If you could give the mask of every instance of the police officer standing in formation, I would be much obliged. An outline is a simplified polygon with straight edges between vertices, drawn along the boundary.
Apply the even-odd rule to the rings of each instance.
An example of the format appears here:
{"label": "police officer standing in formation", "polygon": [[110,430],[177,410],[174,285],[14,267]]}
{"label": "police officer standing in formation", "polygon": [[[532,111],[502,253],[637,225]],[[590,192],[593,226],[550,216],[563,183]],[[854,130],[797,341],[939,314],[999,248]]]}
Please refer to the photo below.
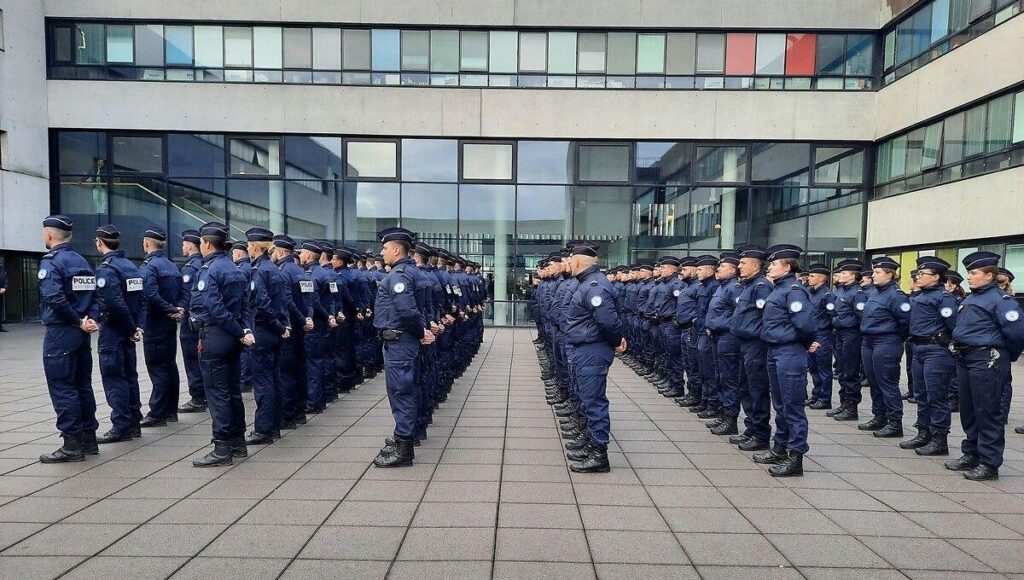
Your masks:
{"label": "police officer standing in formation", "polygon": [[[243,274],[246,279],[246,284],[248,285],[252,275],[252,268],[248,253],[247,245],[246,241],[237,240],[231,242],[231,259]],[[251,368],[252,348],[247,346],[243,348],[241,359],[241,374],[242,392],[252,392],[252,369]]]}
{"label": "police officer standing in formation", "polygon": [[198,274],[203,262],[199,247],[200,243],[199,231],[190,229],[182,232],[182,240],[181,251],[187,262],[181,267],[182,281],[182,291],[178,299],[178,306],[181,316],[180,341],[190,399],[178,408],[178,413],[192,413],[205,412],[207,407],[202,373],[198,357],[198,336],[189,321],[189,310],[192,293],[198,281]]}
{"label": "police officer standing in formation", "polygon": [[178,269],[168,258],[164,250],[167,238],[166,232],[162,228],[154,227],[145,231],[143,237],[143,247],[146,257],[139,269],[142,276],[147,313],[143,330],[143,348],[144,358],[152,386],[149,402],[149,411],[140,424],[141,428],[159,427],[178,420],[178,409],[180,378],[177,362],[178,343],[177,328],[182,315],[178,307],[178,300],[182,290],[182,278]]}

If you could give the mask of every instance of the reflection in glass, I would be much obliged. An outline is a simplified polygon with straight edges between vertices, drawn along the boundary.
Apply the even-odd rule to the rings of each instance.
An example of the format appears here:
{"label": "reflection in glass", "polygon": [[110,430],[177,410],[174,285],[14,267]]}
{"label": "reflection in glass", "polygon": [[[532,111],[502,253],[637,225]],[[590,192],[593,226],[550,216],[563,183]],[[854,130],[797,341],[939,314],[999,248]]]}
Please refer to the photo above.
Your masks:
{"label": "reflection in glass", "polygon": [[365,29],[347,29],[343,31],[343,48],[342,52],[343,66],[345,70],[370,70],[370,31]]}
{"label": "reflection in glass", "polygon": [[287,234],[296,239],[306,239],[311,238],[333,240],[342,239],[340,198],[342,183],[334,181],[288,181],[285,185],[287,216],[286,220]]}
{"label": "reflection in glass", "polygon": [[254,58],[254,66],[257,68],[274,69],[278,69],[282,68],[282,29],[279,27],[254,27],[253,32]]}
{"label": "reflection in glass", "polygon": [[862,218],[863,204],[858,204],[847,207],[815,215],[809,216],[808,221],[808,228],[807,247],[813,248],[820,251],[837,252],[860,252],[863,228]]}
{"label": "reflection in glass", "polygon": [[110,220],[121,232],[121,247],[129,258],[144,258],[144,252],[142,248],[142,233],[147,229],[155,226],[167,229],[167,193],[162,180],[150,178],[121,178],[113,180],[110,191]]}
{"label": "reflection in glass", "polygon": [[191,65],[193,60],[193,32],[191,26],[173,26],[169,25],[165,27],[165,35],[166,47],[165,60],[168,65]]}
{"label": "reflection in glass", "polygon": [[591,186],[575,186],[573,190],[573,236],[578,239],[586,239],[601,242],[601,258],[609,264],[619,264],[627,262],[632,203],[632,187]]}
{"label": "reflection in glass", "polygon": [[746,164],[747,148],[742,146],[697,146],[696,151],[696,182],[746,182]]}
{"label": "reflection in glass", "polygon": [[133,28],[131,25],[107,25],[106,30],[106,61],[109,63],[131,63],[134,61]]}
{"label": "reflection in glass", "polygon": [[231,175],[280,175],[280,141],[276,139],[237,139],[230,139],[230,159]]}
{"label": "reflection in glass", "polygon": [[346,145],[347,149],[346,153],[347,159],[346,176],[356,178],[396,178],[397,166],[397,143],[390,141],[383,142],[363,141],[348,141]]}
{"label": "reflection in glass", "polygon": [[570,141],[519,141],[517,152],[517,182],[522,183],[538,183],[561,184],[571,182],[572,168],[573,159],[570,152]]}
{"label": "reflection in glass", "polygon": [[752,147],[753,157],[751,167],[751,181],[782,183],[794,185],[805,185],[809,184],[808,175],[808,165],[810,161],[810,146],[806,143],[754,143]]}
{"label": "reflection in glass", "polygon": [[815,183],[846,183],[859,184],[863,182],[863,172],[864,154],[863,149],[857,148],[833,147],[816,147],[815,152]]}
{"label": "reflection in glass", "polygon": [[372,44],[371,48],[372,62],[372,70],[377,71],[398,71],[400,68],[400,31],[387,29],[373,29],[371,33]]}
{"label": "reflection in glass", "polygon": [[221,68],[224,63],[224,53],[223,28],[220,26],[195,26],[194,31],[195,59],[195,66],[200,67]]}
{"label": "reflection in glass", "polygon": [[577,51],[577,34],[574,32],[552,32],[548,34],[548,74],[575,74],[577,71],[576,61]]}
{"label": "reflection in glass", "polygon": [[625,182],[629,180],[630,161],[628,145],[579,145],[579,181],[606,182]]}
{"label": "reflection in glass", "polygon": [[136,25],[134,30],[135,62],[136,66],[164,66],[163,25]]}
{"label": "reflection in glass", "polygon": [[414,184],[406,183],[402,185],[401,222],[402,227],[409,229],[416,233],[418,240],[433,246],[454,250],[457,229],[458,209],[458,186],[454,184]]}
{"label": "reflection in glass", "polygon": [[[516,218],[516,235],[521,244],[527,241],[551,240],[556,242],[570,238],[568,213],[571,202],[571,188],[567,186],[534,186],[520,185],[517,191]],[[521,246],[519,252],[524,253]]]}
{"label": "reflection in glass", "polygon": [[205,223],[212,221],[227,222],[225,202],[223,197],[211,195],[207,190],[189,185],[182,184],[169,186],[171,207],[169,235],[168,240],[169,255],[177,258],[182,232],[187,229],[198,229]]}
{"label": "reflection in glass", "polygon": [[665,68],[665,34],[638,34],[637,57],[637,74],[664,74]]}
{"label": "reflection in glass", "polygon": [[379,240],[376,233],[386,228],[398,226],[399,217],[400,191],[398,183],[346,182],[344,186],[344,206],[343,213],[345,224],[344,231],[346,240],[359,244],[363,247],[374,247],[379,250]]}
{"label": "reflection in glass", "polygon": [[430,34],[430,70],[434,72],[459,72],[459,32],[454,30],[432,30]]}
{"label": "reflection in glass", "polygon": [[488,71],[488,49],[489,45],[488,32],[484,31],[462,31],[461,36],[461,70],[466,71]]}
{"label": "reflection in glass", "polygon": [[98,254],[92,242],[93,237],[92,233],[101,225],[108,223],[107,210],[107,187],[104,182],[90,178],[65,178],[61,179],[59,196],[60,212],[73,220],[75,230],[81,234],[72,237],[72,247],[79,252],[88,256],[94,256]]}
{"label": "reflection in glass", "polygon": [[402,139],[402,181],[425,181],[456,182],[458,175],[458,142],[454,140],[430,139]]}
{"label": "reflection in glass", "polygon": [[133,171],[153,173],[163,173],[162,141],[160,137],[144,137],[121,135],[115,134],[112,138],[113,171]]}
{"label": "reflection in glass", "polygon": [[285,158],[285,178],[292,179],[317,178],[331,180],[341,179],[343,174],[342,165],[342,143],[340,137],[304,136],[288,136],[284,138]]}
{"label": "reflection in glass", "polygon": [[489,53],[490,61],[490,73],[498,73],[515,74],[518,70],[518,46],[519,36],[517,31],[491,31],[489,40],[490,44],[490,49]]}
{"label": "reflection in glass", "polygon": [[583,73],[603,73],[605,70],[606,49],[607,33],[580,33],[578,41],[578,72]]}
{"label": "reflection in glass", "polygon": [[636,147],[636,183],[670,184],[691,183],[691,166],[694,149],[693,143],[657,142],[637,142]]}
{"label": "reflection in glass", "polygon": [[284,186],[282,181],[273,180],[232,179],[228,181],[228,225],[230,229],[230,236],[234,239],[243,239],[245,231],[252,227],[261,226],[278,233],[285,230]]}
{"label": "reflection in glass", "polygon": [[[492,298],[497,301],[508,300],[508,283],[515,229],[515,185],[483,185],[469,184],[460,186],[459,199],[459,232],[460,240],[458,252],[493,268],[495,293]],[[506,317],[511,304],[495,304],[495,316],[502,319]]]}
{"label": "reflection in glass", "polygon": [[463,147],[463,179],[491,180],[512,180],[512,144],[503,144],[465,143]]}
{"label": "reflection in glass", "polygon": [[99,176],[106,172],[106,147],[107,141],[105,132],[75,131],[61,131],[58,136],[59,160],[59,170],[64,174]]}
{"label": "reflection in glass", "polygon": [[251,27],[225,27],[223,34],[224,35],[225,65],[229,67],[251,67],[253,63],[252,47],[253,39],[253,31]]}
{"label": "reflection in glass", "polygon": [[401,33],[401,68],[405,71],[424,71],[429,70],[429,56],[430,32],[422,30],[403,30]]}
{"label": "reflection in glass", "polygon": [[76,25],[76,53],[75,62],[78,64],[90,65],[91,64],[103,64],[105,59],[104,42],[104,29],[102,24],[94,24],[80,23]]}

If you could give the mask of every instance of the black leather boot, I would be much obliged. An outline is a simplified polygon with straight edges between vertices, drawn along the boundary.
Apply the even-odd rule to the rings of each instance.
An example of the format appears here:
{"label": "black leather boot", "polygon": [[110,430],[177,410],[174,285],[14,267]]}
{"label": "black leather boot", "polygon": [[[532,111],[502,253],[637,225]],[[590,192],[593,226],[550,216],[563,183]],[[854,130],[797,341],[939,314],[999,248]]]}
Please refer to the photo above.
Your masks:
{"label": "black leather boot", "polygon": [[911,439],[902,442],[898,445],[902,449],[916,449],[925,446],[931,439],[931,432],[927,429],[919,428],[915,437]]}
{"label": "black leather boot", "polygon": [[411,440],[399,438],[394,441],[393,452],[388,452],[387,447],[381,450],[377,457],[373,461],[374,465],[379,468],[389,468],[407,466],[413,465],[414,454],[413,443]]}
{"label": "black leather boot", "polygon": [[707,404],[702,402],[698,404],[690,407],[688,407],[688,412],[696,414],[701,413],[707,409]]}
{"label": "black leather boot", "polygon": [[995,480],[999,478],[998,469],[980,462],[977,466],[963,474],[966,479],[973,481],[978,481]]}
{"label": "black leather boot", "polygon": [[943,433],[932,433],[930,439],[927,444],[919,448],[915,449],[915,453],[922,456],[944,456],[949,454],[947,439],[947,434]]}
{"label": "black leather boot", "polygon": [[721,417],[722,413],[720,409],[705,408],[707,409],[697,413],[697,417],[701,419],[716,419]]}
{"label": "black leather boot", "polygon": [[978,466],[980,461],[977,455],[965,454],[959,458],[944,462],[944,468],[955,471],[968,471],[973,469]]}
{"label": "black leather boot", "polygon": [[154,417],[150,415],[148,415],[142,419],[140,423],[140,427],[145,428],[152,428],[159,427],[167,425],[167,419],[163,419]]}
{"label": "black leather boot", "polygon": [[592,444],[588,447],[589,453],[586,457],[577,462],[571,463],[569,467],[571,471],[578,473],[604,473],[610,471],[610,466],[607,455],[607,447]]}
{"label": "black leather boot", "polygon": [[563,447],[568,451],[575,451],[583,449],[588,446],[590,442],[589,437],[585,434],[581,434],[580,436],[567,442]]}
{"label": "black leather boot", "polygon": [[99,444],[107,444],[119,442],[130,441],[132,437],[131,431],[120,432],[113,429],[111,429],[95,440]]}
{"label": "black leather boot", "polygon": [[97,442],[96,431],[83,431],[81,434],[81,446],[84,455],[99,455],[99,448]]}
{"label": "black leather boot", "polygon": [[247,444],[254,445],[263,445],[272,443],[274,438],[272,434],[259,432],[254,430],[250,434],[245,441]]}
{"label": "black leather boot", "polygon": [[742,451],[757,451],[768,450],[770,447],[767,441],[760,440],[753,438],[748,438],[747,440],[738,444],[738,449]]}
{"label": "black leather boot", "polygon": [[738,434],[738,424],[736,416],[724,416],[716,427],[711,430],[712,434],[721,436],[726,435],[734,435]]}
{"label": "black leather boot", "polygon": [[744,443],[750,440],[750,437],[747,435],[739,433],[730,437],[729,437],[728,441],[730,444],[737,445]]}
{"label": "black leather boot", "polygon": [[859,419],[858,413],[856,407],[852,407],[843,410],[834,416],[832,417],[837,421],[855,421]]}
{"label": "black leather boot", "polygon": [[48,464],[71,462],[78,462],[84,460],[84,456],[81,444],[81,438],[79,434],[62,434],[63,445],[54,451],[40,456],[39,459],[41,463]]}
{"label": "black leather boot", "polygon": [[755,454],[752,458],[755,463],[764,464],[777,464],[782,462],[788,458],[788,456],[786,448],[780,445],[775,445],[770,449],[762,453]]}
{"label": "black leather boot", "polygon": [[833,407],[829,401],[819,400],[808,405],[808,408],[815,410],[821,410],[830,409]]}
{"label": "black leather boot", "polygon": [[238,437],[231,440],[231,453],[233,458],[244,458],[248,456],[246,441],[243,435],[242,437]]}
{"label": "black leather boot", "polygon": [[206,455],[193,461],[193,466],[200,468],[218,466],[228,466],[233,464],[231,445],[230,441],[222,440],[214,440],[214,449]]}
{"label": "black leather boot", "polygon": [[847,407],[843,405],[839,406],[826,412],[826,416],[830,417],[834,417],[840,414],[845,411]]}
{"label": "black leather boot", "polygon": [[803,454],[791,451],[788,451],[787,458],[771,466],[768,470],[769,474],[774,477],[784,477],[803,476],[802,462]]}
{"label": "black leather boot", "polygon": [[857,425],[858,430],[867,431],[875,431],[885,427],[887,423],[884,416],[876,415],[867,422],[859,424]]}
{"label": "black leather boot", "polygon": [[178,407],[178,413],[192,413],[205,412],[207,409],[207,405],[205,400],[192,398],[189,401]]}
{"label": "black leather boot", "polygon": [[899,419],[890,419],[884,427],[874,432],[872,436],[880,438],[894,438],[903,436],[903,432],[902,421]]}

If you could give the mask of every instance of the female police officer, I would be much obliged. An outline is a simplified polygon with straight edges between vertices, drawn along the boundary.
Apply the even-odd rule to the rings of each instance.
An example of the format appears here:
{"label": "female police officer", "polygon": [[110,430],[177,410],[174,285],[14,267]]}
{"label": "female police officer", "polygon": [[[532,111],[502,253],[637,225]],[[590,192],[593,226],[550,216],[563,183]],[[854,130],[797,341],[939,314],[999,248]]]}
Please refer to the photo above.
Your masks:
{"label": "female police officer", "polygon": [[947,469],[965,472],[964,477],[970,480],[988,480],[998,478],[998,471],[1003,459],[1005,433],[1002,420],[1001,401],[1003,386],[1010,378],[1010,362],[1017,360],[1024,349],[1024,323],[1021,319],[1020,307],[1012,297],[999,291],[997,281],[999,255],[990,252],[978,251],[965,257],[962,262],[967,270],[971,294],[962,302],[956,327],[953,332],[953,350],[956,354],[962,423],[966,436],[961,446],[963,456],[945,463]]}
{"label": "female police officer", "polygon": [[875,431],[875,437],[899,437],[903,435],[902,424],[903,406],[899,388],[900,362],[904,352],[903,340],[907,333],[907,327],[911,308],[908,297],[896,286],[899,264],[889,257],[880,257],[872,260],[875,291],[869,294],[861,317],[862,351],[864,370],[872,389],[872,399],[879,395],[884,403],[885,417],[877,415],[870,421],[857,427],[863,430]]}

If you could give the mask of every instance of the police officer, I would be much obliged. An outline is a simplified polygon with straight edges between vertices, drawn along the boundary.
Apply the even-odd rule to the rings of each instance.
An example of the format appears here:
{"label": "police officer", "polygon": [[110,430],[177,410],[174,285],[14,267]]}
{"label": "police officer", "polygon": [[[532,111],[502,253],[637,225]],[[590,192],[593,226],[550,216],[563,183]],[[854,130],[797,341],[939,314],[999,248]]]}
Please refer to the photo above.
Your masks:
{"label": "police officer", "polygon": [[834,316],[836,299],[829,287],[829,280],[832,276],[831,270],[826,265],[818,263],[810,266],[807,273],[808,282],[807,286],[810,297],[810,304],[817,327],[815,341],[818,345],[813,353],[808,353],[808,366],[813,382],[812,392],[806,403],[809,408],[817,410],[832,409],[834,331],[832,321]]}
{"label": "police officer", "polygon": [[274,257],[275,264],[284,277],[291,296],[288,302],[289,320],[291,330],[289,338],[284,340],[281,352],[281,390],[282,429],[293,429],[307,421],[305,410],[307,393],[305,346],[305,333],[313,328],[312,309],[310,296],[314,293],[314,286],[303,268],[298,264],[294,251],[296,243],[290,236],[280,234],[273,237]]}
{"label": "police officer", "polygon": [[696,352],[702,388],[702,399],[700,405],[694,408],[698,418],[718,420],[722,414],[718,393],[713,340],[707,332],[706,321],[711,299],[718,285],[714,275],[718,265],[718,257],[711,255],[701,255],[696,258],[696,275],[698,280],[695,291],[696,299],[696,307],[694,325]]}
{"label": "police officer", "polygon": [[762,339],[762,311],[772,290],[771,284],[763,275],[764,261],[768,255],[764,249],[753,245],[739,246],[739,292],[729,331],[738,338],[746,382],[740,382],[739,398],[745,415],[743,432],[730,438],[730,443],[737,444],[739,449],[745,451],[760,451],[769,449],[771,401],[767,370],[767,355],[768,345]]}
{"label": "police officer", "polygon": [[[966,293],[962,286],[964,279],[958,272],[951,270],[946,273],[946,280],[945,287],[946,291],[953,295],[957,303],[958,307],[966,296]],[[957,374],[954,362],[954,370],[948,391],[949,400],[950,400],[951,413],[959,413],[959,390],[957,384]],[[1024,428],[1017,428],[1015,432],[1024,434]]]}
{"label": "police officer", "polygon": [[181,346],[190,399],[178,408],[178,413],[189,413],[206,412],[207,406],[203,380],[198,355],[198,336],[190,323],[189,308],[192,294],[198,281],[199,271],[202,265],[202,255],[199,250],[200,242],[199,231],[190,229],[182,232],[182,255],[186,258],[186,262],[182,267],[182,290],[177,303],[182,321],[179,338]]}
{"label": "police officer", "polygon": [[772,449],[754,456],[753,460],[758,463],[773,464],[768,470],[770,475],[778,477],[799,476],[803,474],[802,460],[808,449],[808,424],[804,407],[807,391],[808,352],[813,354],[819,346],[816,340],[818,330],[809,293],[806,287],[799,282],[796,275],[800,272],[799,258],[803,250],[795,245],[781,244],[768,248],[768,276],[774,286],[764,305],[761,335],[762,340],[768,344],[767,371],[771,392],[771,401],[776,413],[776,432]]}
{"label": "police officer", "polygon": [[248,301],[252,318],[246,325],[254,331],[255,344],[249,347],[251,354],[250,358],[252,383],[256,406],[253,430],[246,438],[246,444],[268,444],[280,436],[283,386],[280,371],[281,351],[282,343],[290,338],[289,304],[291,295],[285,275],[273,264],[268,253],[273,240],[273,233],[266,228],[254,227],[246,231],[247,254],[251,260],[251,276],[248,288]]}
{"label": "police officer", "polygon": [[181,315],[177,303],[182,290],[182,281],[180,271],[168,258],[164,250],[168,234],[161,228],[153,227],[145,231],[143,237],[143,247],[146,257],[139,268],[143,281],[143,286],[147,307],[143,338],[143,353],[152,388],[149,404],[149,411],[139,425],[144,428],[159,427],[178,420],[177,412],[179,397],[180,377],[176,359],[178,348],[177,328]]}
{"label": "police officer", "polygon": [[621,333],[619,315],[615,308],[614,292],[597,265],[598,245],[592,242],[581,242],[573,245],[569,261],[571,272],[578,282],[569,303],[566,319],[566,343],[570,348],[570,364],[576,377],[581,411],[586,418],[586,433],[590,444],[577,451],[571,451],[566,455],[572,462],[569,467],[574,472],[585,473],[608,472],[610,468],[607,455],[607,447],[610,437],[610,423],[609,408],[606,392],[608,370],[616,352],[625,352],[627,344]]}
{"label": "police officer", "polygon": [[964,472],[964,478],[976,481],[997,479],[1003,457],[1005,438],[1001,401],[1004,384],[1010,380],[1010,363],[1017,360],[1024,349],[1024,323],[1021,319],[1021,310],[1015,299],[999,290],[997,283],[999,255],[990,252],[979,251],[970,254],[963,259],[971,292],[962,302],[953,336],[953,350],[956,354],[961,420],[965,433],[961,448],[963,456],[945,463],[947,469]]}
{"label": "police officer", "polygon": [[[838,421],[858,421],[858,407],[862,399],[860,379],[863,358],[861,353],[862,339],[860,331],[860,318],[867,300],[867,296],[861,287],[859,282],[863,266],[858,260],[848,259],[837,263],[835,273],[836,285],[834,294],[832,323],[835,329],[835,352],[837,375],[840,388],[840,406],[826,414]],[[872,400],[873,415],[883,415],[883,402],[880,397]]]}
{"label": "police officer", "polygon": [[111,429],[96,441],[101,444],[125,441],[141,436],[141,405],[137,372],[136,343],[141,341],[146,317],[146,303],[141,272],[124,256],[124,251],[119,249],[120,233],[116,227],[108,224],[96,229],[95,247],[102,257],[102,261],[96,271],[96,297],[100,308],[98,348],[101,376],[105,396],[110,409]]}
{"label": "police officer", "polygon": [[414,454],[413,446],[417,428],[417,388],[414,382],[416,360],[420,345],[433,344],[434,336],[426,326],[426,316],[418,309],[415,299],[416,283],[423,283],[409,254],[415,241],[413,232],[397,227],[383,230],[378,235],[381,240],[383,260],[391,269],[378,286],[374,324],[384,344],[385,377],[388,396],[395,423],[394,436],[391,442],[387,442],[373,461],[377,467],[395,467],[412,465]]}
{"label": "police officer", "polygon": [[330,338],[329,330],[337,326],[333,296],[330,290],[331,276],[320,266],[319,259],[322,250],[317,241],[309,240],[302,243],[299,258],[300,262],[313,284],[313,291],[308,296],[313,311],[313,328],[307,331],[305,337],[305,350],[307,389],[305,414],[314,414],[323,412],[326,402],[326,383],[328,379],[328,351]]}
{"label": "police officer", "polygon": [[[231,242],[231,259],[243,274],[245,277],[246,286],[248,287],[252,276],[252,268],[247,249],[247,242],[240,240],[236,240]],[[253,379],[252,372],[252,357],[253,351],[252,347],[243,347],[241,358],[241,386],[242,392],[251,392]]]}
{"label": "police officer", "polygon": [[872,260],[873,271],[872,278],[875,288],[874,293],[869,293],[861,318],[862,354],[864,369],[872,389],[872,398],[880,397],[884,404],[885,416],[875,415],[871,421],[858,425],[858,429],[872,431],[876,437],[887,438],[901,437],[903,433],[902,425],[903,407],[899,386],[900,362],[904,353],[903,342],[908,332],[909,315],[911,308],[909,299],[897,286],[899,264],[889,257],[879,257]]}
{"label": "police officer", "polygon": [[952,340],[952,332],[956,325],[958,305],[954,296],[944,290],[945,274],[951,265],[939,257],[923,256],[917,259],[917,292],[910,297],[911,309],[909,323],[909,343],[913,344],[912,370],[914,378],[917,407],[916,437],[900,443],[902,449],[916,449],[919,455],[948,455],[947,439],[951,422],[948,394],[948,386],[955,371],[955,362],[948,348]]}
{"label": "police officer", "polygon": [[681,290],[676,302],[675,322],[680,330],[680,353],[686,373],[686,396],[675,400],[680,406],[687,407],[695,413],[705,410],[703,392],[703,387],[698,350],[698,339],[695,326],[697,315],[697,293],[701,286],[696,275],[697,259],[688,255],[680,259],[681,267],[679,275],[684,285]]}
{"label": "police officer", "polygon": [[249,288],[243,274],[226,253],[229,247],[227,226],[217,222],[209,222],[200,229],[200,251],[204,258],[190,303],[190,316],[199,336],[199,355],[205,389],[211,416],[214,448],[209,454],[192,462],[195,467],[206,467],[232,464],[234,457],[247,457],[247,450],[245,440],[245,412],[241,393],[240,362],[242,347],[255,344],[254,333],[245,325],[252,318],[247,309],[246,294]]}
{"label": "police officer", "polygon": [[[352,249],[339,245],[334,251],[331,264],[341,299],[337,315],[339,325],[335,332],[335,342],[334,346],[337,387],[340,392],[346,392],[356,387],[357,383],[356,352],[356,325],[360,322],[362,305],[365,298],[361,293],[361,286],[356,284],[353,271],[349,266],[352,262]],[[361,372],[357,378],[361,382]]]}
{"label": "police officer", "polygon": [[[1000,267],[997,277],[997,284],[1000,290],[1005,294],[1014,297],[1014,292],[1012,287],[1012,283],[1015,278],[1013,273],[1006,268]],[[1010,379],[1004,383],[1001,401],[1001,406],[1003,421],[1004,425],[1008,423],[1008,418],[1012,397],[1012,385]]]}
{"label": "police officer", "polygon": [[[659,334],[658,360],[657,365],[660,371],[663,385],[659,390],[662,395],[671,398],[681,397],[685,395],[684,375],[685,366],[680,355],[681,349],[679,328],[675,324],[676,299],[685,286],[678,274],[680,263],[679,258],[672,256],[662,256],[657,263],[661,273],[656,289],[656,302],[654,306],[655,328]],[[618,292],[616,292],[616,302],[617,310],[619,305]]]}
{"label": "police officer", "polygon": [[709,304],[705,325],[707,334],[713,345],[719,399],[722,413],[720,419],[707,425],[714,435],[738,435],[739,398],[740,383],[745,384],[745,374],[742,370],[742,359],[738,339],[730,332],[730,324],[740,291],[740,286],[736,283],[739,254],[734,252],[722,252],[716,270],[717,287]]}
{"label": "police officer", "polygon": [[[318,240],[317,243],[321,250],[319,261],[320,267],[326,276],[328,288],[330,293],[331,311],[335,318],[335,326],[327,328],[327,338],[325,343],[324,366],[325,375],[324,388],[324,403],[337,401],[339,388],[336,356],[337,329],[342,324],[343,296],[344,289],[337,282],[338,276],[331,263],[335,249],[333,244],[324,240]],[[345,300],[350,297],[344,296]]]}
{"label": "police officer", "polygon": [[92,363],[90,334],[97,331],[98,309],[94,301],[95,276],[87,261],[71,247],[73,223],[69,216],[52,215],[43,220],[42,239],[48,251],[41,260],[37,276],[40,301],[40,318],[45,327],[43,346],[43,368],[49,393],[57,418],[56,425],[64,441],[60,448],[39,458],[42,463],[80,462],[86,454],[97,454],[96,433],[98,426],[96,418],[96,404],[91,383]]}

